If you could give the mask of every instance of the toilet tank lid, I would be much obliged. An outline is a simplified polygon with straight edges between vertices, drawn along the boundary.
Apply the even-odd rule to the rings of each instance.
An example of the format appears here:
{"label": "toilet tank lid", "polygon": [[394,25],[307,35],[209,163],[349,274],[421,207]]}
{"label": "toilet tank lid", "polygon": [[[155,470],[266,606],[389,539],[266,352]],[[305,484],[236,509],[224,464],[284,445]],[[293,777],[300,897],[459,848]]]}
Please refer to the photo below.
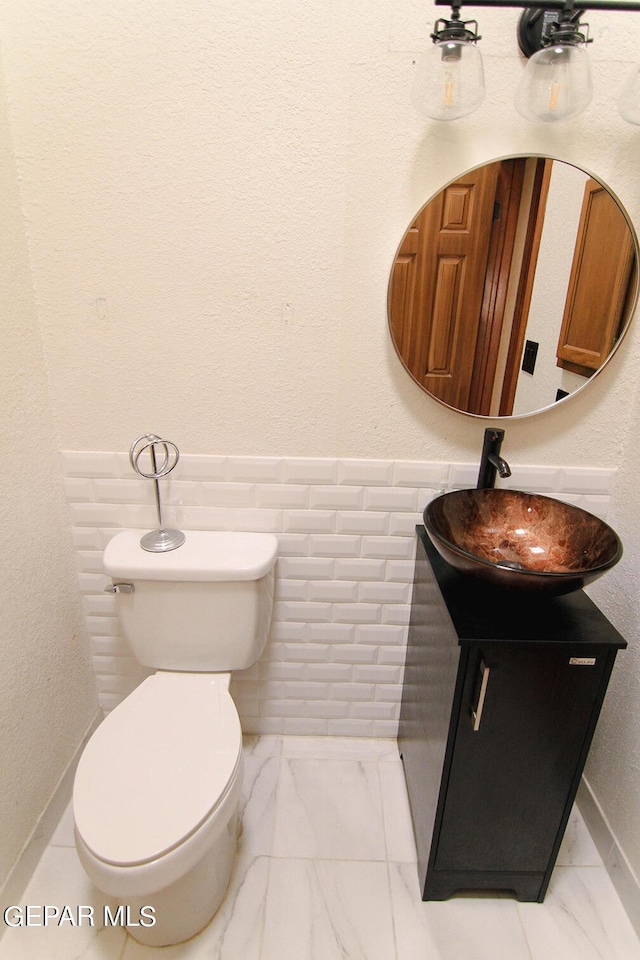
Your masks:
{"label": "toilet tank lid", "polygon": [[256,580],[262,578],[274,567],[277,556],[278,542],[274,534],[266,533],[215,531],[186,531],[186,540],[179,548],[163,553],[152,553],[140,547],[140,539],[145,531],[127,530],[119,533],[107,544],[103,557],[104,572],[111,577],[176,581],[225,581]]}

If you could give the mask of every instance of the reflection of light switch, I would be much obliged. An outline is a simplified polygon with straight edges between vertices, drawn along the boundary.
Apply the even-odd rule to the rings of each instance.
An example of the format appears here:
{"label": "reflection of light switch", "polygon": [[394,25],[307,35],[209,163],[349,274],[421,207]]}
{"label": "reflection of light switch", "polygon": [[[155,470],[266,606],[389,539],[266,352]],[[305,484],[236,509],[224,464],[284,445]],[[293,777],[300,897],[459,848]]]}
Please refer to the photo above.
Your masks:
{"label": "reflection of light switch", "polygon": [[522,370],[530,374],[534,373],[535,366],[539,344],[533,341],[527,340],[525,346],[522,363]]}

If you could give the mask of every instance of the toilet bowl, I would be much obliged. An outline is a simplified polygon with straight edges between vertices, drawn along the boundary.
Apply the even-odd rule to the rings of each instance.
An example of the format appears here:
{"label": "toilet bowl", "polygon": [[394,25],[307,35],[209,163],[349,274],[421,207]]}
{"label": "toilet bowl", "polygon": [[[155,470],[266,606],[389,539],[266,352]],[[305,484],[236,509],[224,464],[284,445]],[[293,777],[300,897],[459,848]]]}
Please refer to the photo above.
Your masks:
{"label": "toilet bowl", "polygon": [[239,718],[223,676],[159,672],[146,680],[104,720],[85,749],[76,772],[73,799],[77,851],[86,873],[99,888],[130,907],[130,915],[137,919],[143,906],[153,906],[154,926],[129,927],[129,932],[141,942],[155,946],[179,942],[199,932],[209,921],[225,896],[237,840],[237,820],[242,774],[242,736]]}
{"label": "toilet bowl", "polygon": [[86,873],[98,888],[125,906],[134,923],[126,927],[134,938],[153,947],[173,944],[191,938],[208,924],[223,900],[230,881],[237,842],[242,770],[242,731],[236,707],[229,692],[230,670],[247,667],[262,655],[271,617],[277,540],[270,534],[196,532],[188,535],[185,544],[168,555],[144,554],[133,531],[122,531],[105,549],[105,572],[113,579],[120,623],[138,661],[157,670],[109,714],[90,739],[79,761],[73,791],[76,849]]}

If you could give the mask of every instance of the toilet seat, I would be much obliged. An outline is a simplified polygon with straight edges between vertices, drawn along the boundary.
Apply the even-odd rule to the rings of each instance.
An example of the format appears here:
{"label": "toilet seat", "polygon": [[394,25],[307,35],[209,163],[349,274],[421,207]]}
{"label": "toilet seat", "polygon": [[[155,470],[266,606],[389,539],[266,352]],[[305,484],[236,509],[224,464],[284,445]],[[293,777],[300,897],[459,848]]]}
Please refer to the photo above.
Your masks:
{"label": "toilet seat", "polygon": [[132,868],[156,860],[187,841],[225,800],[236,781],[241,761],[242,733],[235,705],[222,680],[215,675],[160,672],[147,679],[105,719],[88,743],[79,763],[74,783],[73,804],[76,829],[87,849],[103,863]]}

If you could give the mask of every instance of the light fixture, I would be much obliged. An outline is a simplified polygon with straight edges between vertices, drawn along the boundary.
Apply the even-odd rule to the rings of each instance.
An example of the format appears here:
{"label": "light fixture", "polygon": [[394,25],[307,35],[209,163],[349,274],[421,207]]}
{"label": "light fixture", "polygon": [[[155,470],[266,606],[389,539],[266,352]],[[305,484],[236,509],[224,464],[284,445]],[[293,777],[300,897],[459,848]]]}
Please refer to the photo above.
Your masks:
{"label": "light fixture", "polygon": [[[518,27],[518,40],[521,50],[529,59],[514,100],[516,111],[530,121],[554,122],[571,119],[584,110],[592,98],[591,72],[586,47],[589,42],[588,25],[580,22],[584,10],[640,11],[640,0],[468,0],[468,6],[479,7],[524,8]],[[471,114],[484,100],[485,90],[482,60],[476,44],[479,39],[476,20],[462,21],[460,12],[463,0],[434,0],[436,6],[451,6],[450,19],[438,19],[431,35],[434,44],[419,60],[410,98],[420,115],[438,120],[451,120]],[[621,116],[629,122],[640,125],[640,65],[635,67],[624,84],[618,106]]]}
{"label": "light fixture", "polygon": [[623,119],[633,124],[640,125],[640,65],[636,64],[627,77],[623,85],[618,102],[618,110]]}
{"label": "light fixture", "polygon": [[[581,11],[573,11],[573,0],[569,0],[559,14],[539,9],[526,9],[519,20],[518,37],[521,51],[530,57],[514,99],[515,110],[530,121],[555,122],[571,119],[583,111],[592,99],[591,67],[585,47],[588,42],[588,25],[580,23]],[[538,44],[531,39],[534,28],[536,33]]]}
{"label": "light fixture", "polygon": [[460,0],[454,0],[451,11],[451,19],[438,19],[431,37],[433,44],[418,61],[411,97],[414,106],[421,115],[438,120],[452,120],[471,114],[482,102],[485,95],[484,75],[481,55],[476,46],[478,39],[476,21],[461,21],[460,16]]}

